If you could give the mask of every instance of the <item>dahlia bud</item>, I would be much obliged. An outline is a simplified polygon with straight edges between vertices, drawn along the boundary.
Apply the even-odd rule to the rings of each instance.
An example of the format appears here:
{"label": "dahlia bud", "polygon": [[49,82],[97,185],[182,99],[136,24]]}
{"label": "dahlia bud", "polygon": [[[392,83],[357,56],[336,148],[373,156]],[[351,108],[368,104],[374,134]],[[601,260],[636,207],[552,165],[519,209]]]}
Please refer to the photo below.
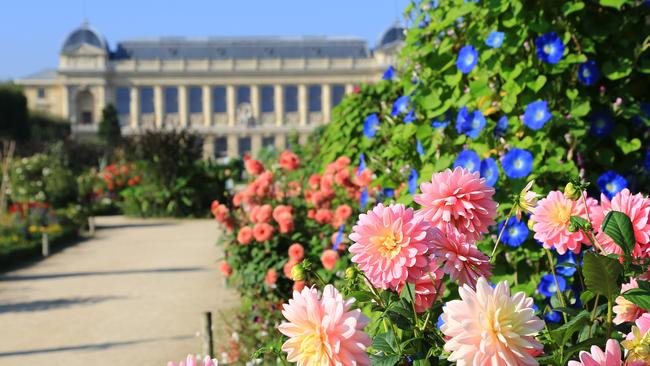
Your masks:
{"label": "dahlia bud", "polygon": [[573,183],[569,182],[565,187],[564,192],[565,197],[572,200],[576,200],[580,198],[581,194],[581,192],[577,189]]}
{"label": "dahlia bud", "polygon": [[345,276],[346,280],[351,281],[353,281],[356,277],[357,273],[354,267],[348,267],[345,272]]}
{"label": "dahlia bud", "polygon": [[305,271],[301,262],[298,264],[294,265],[292,269],[291,270],[291,275],[293,280],[296,281],[301,281],[305,280]]}

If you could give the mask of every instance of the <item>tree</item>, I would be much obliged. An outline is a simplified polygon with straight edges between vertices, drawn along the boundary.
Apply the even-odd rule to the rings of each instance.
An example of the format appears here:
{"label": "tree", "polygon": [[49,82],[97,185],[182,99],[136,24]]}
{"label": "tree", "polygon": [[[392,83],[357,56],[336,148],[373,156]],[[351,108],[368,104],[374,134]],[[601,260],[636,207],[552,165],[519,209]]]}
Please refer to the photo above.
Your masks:
{"label": "tree", "polygon": [[101,140],[108,146],[114,146],[120,142],[121,138],[121,129],[116,108],[112,104],[108,104],[102,111],[102,120],[100,121],[98,134]]}
{"label": "tree", "polygon": [[11,85],[0,85],[0,137],[12,140],[23,141],[29,139],[29,131],[27,105],[27,101],[24,95],[20,89]]}

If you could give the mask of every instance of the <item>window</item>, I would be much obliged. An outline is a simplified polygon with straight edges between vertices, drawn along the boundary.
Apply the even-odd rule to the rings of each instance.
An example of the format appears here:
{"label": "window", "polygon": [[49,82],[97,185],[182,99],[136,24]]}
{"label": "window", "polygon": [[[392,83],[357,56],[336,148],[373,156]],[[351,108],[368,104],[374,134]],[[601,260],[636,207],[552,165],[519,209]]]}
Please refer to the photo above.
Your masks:
{"label": "window", "polygon": [[214,141],[214,151],[215,155],[217,158],[226,157],[228,154],[228,141],[227,137],[216,137]]}
{"label": "window", "polygon": [[333,85],[332,88],[332,105],[335,106],[339,104],[342,100],[345,94],[345,86],[343,85]]}
{"label": "window", "polygon": [[265,147],[273,147],[275,144],[275,136],[270,136],[266,137],[263,137],[262,142],[262,146]]}
{"label": "window", "polygon": [[320,85],[313,85],[309,86],[308,90],[309,112],[320,112],[322,108],[322,104],[321,100],[322,90]]}
{"label": "window", "polygon": [[274,103],[274,86],[261,86],[261,91],[262,105],[261,103],[262,113],[273,112],[275,110]]}
{"label": "window", "polygon": [[44,99],[46,97],[46,93],[45,88],[39,87],[37,90],[37,97],[40,99]]}
{"label": "window", "polygon": [[250,88],[247,86],[241,86],[237,88],[236,95],[236,104],[237,106],[243,103],[250,103]]}
{"label": "window", "polygon": [[293,86],[284,86],[284,108],[285,112],[298,112],[298,98],[297,94],[298,94],[297,88],[294,84]]}
{"label": "window", "polygon": [[189,113],[201,113],[203,109],[202,106],[202,87],[189,87]]}
{"label": "window", "polygon": [[82,111],[81,114],[81,123],[84,124],[92,124],[92,112],[90,111]]}
{"label": "window", "polygon": [[226,96],[226,87],[215,87],[212,94],[213,112],[216,113],[224,113],[227,111]]}
{"label": "window", "polygon": [[165,109],[165,113],[178,113],[179,109],[178,102],[178,87],[166,87],[164,89]]}
{"label": "window", "polygon": [[126,87],[118,87],[116,90],[116,102],[117,106],[116,107],[119,115],[125,115],[130,113],[130,89]]}
{"label": "window", "polygon": [[154,113],[154,93],[152,87],[142,87],[140,90],[140,110],[142,114],[147,114]]}
{"label": "window", "polygon": [[238,140],[238,152],[240,156],[244,156],[246,154],[250,154],[251,150],[251,138],[249,137],[240,137]]}

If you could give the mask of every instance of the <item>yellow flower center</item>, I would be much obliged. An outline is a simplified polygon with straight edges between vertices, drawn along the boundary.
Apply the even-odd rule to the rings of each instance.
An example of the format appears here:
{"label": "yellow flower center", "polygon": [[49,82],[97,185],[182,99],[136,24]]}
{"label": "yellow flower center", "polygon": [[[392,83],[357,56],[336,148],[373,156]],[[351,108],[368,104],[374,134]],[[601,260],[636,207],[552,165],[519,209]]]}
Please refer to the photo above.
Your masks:
{"label": "yellow flower center", "polygon": [[326,342],[326,334],[319,328],[302,337],[303,338],[300,344],[300,357],[302,362],[298,364],[311,365],[324,365],[329,363],[329,357],[326,351],[326,347],[324,345]]}
{"label": "yellow flower center", "polygon": [[646,332],[646,334],[642,336],[638,327],[634,326],[632,328],[632,332],[634,336],[634,339],[626,340],[621,343],[626,350],[628,350],[628,354],[627,361],[643,361],[647,363],[650,362],[650,332]]}
{"label": "yellow flower center", "polygon": [[570,218],[572,211],[572,206],[569,204],[565,204],[563,205],[561,204],[556,206],[551,214],[551,218],[552,222],[558,226],[565,226],[569,224]]}
{"label": "yellow flower center", "polygon": [[400,251],[401,248],[399,244],[402,240],[402,233],[395,233],[390,230],[386,230],[382,235],[378,235],[371,238],[370,240],[376,248],[379,253],[384,257],[390,259],[394,258]]}

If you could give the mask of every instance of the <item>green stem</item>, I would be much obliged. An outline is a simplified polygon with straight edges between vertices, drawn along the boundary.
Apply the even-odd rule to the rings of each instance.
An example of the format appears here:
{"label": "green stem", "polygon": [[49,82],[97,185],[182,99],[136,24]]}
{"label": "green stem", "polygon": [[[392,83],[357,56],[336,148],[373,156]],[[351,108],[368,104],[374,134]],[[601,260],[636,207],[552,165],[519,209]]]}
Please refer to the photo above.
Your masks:
{"label": "green stem", "polygon": [[512,215],[515,208],[515,205],[513,205],[506,218],[503,226],[498,236],[494,247],[492,252],[490,256],[490,263],[492,263],[494,259],[496,250],[504,232]]}
{"label": "green stem", "polygon": [[596,294],[596,296],[594,306],[592,311],[591,320],[591,324],[589,328],[589,338],[593,337],[592,336],[593,331],[593,327],[595,319],[596,310],[598,306],[599,296],[599,294]]}
{"label": "green stem", "polygon": [[607,316],[607,333],[606,337],[608,338],[611,336],[612,324],[612,301],[609,297],[608,299]]}
{"label": "green stem", "polygon": [[417,338],[418,334],[418,318],[416,309],[415,304],[415,298],[413,293],[408,285],[408,284],[403,285],[405,286],[408,292],[409,296],[411,300],[411,303],[414,316],[415,325],[414,332]]}
{"label": "green stem", "polygon": [[[545,249],[553,277],[555,282],[556,292],[559,300],[562,307],[566,307],[566,303],[563,296],[562,292],[560,290],[559,281],[558,283],[556,272],[554,267],[553,260],[551,253],[548,249]],[[564,322],[566,323],[567,322],[567,318],[566,313],[562,312]]]}

